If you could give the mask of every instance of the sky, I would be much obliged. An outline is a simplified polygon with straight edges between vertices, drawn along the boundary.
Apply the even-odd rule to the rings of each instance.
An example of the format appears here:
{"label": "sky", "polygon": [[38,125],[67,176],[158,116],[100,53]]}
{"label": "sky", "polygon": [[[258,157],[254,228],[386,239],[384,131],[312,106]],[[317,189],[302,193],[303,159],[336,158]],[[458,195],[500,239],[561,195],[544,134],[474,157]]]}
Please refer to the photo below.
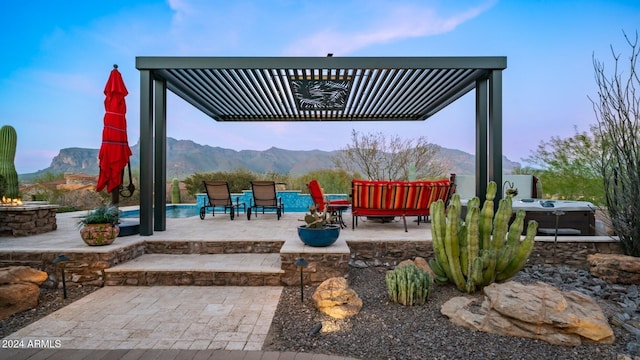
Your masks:
{"label": "sky", "polygon": [[[133,145],[139,141],[139,72],[135,67],[136,56],[326,56],[327,52],[339,56],[507,56],[507,67],[503,73],[503,154],[511,160],[523,163],[542,142],[554,136],[567,138],[597,122],[591,100],[597,95],[593,58],[605,63],[605,73],[613,74],[612,48],[628,71],[629,48],[623,34],[635,36],[640,24],[640,1],[606,1],[406,0],[223,0],[120,0],[98,1],[72,0],[61,2],[46,0],[21,1],[7,0],[0,3],[0,48],[4,49],[0,69],[0,125],[12,125],[19,135],[14,165],[19,175],[47,168],[61,148],[100,148],[104,111],[103,89],[114,63],[118,65],[130,94],[126,98],[129,143]],[[167,108],[167,134],[171,137],[234,150],[264,150],[274,147],[291,150],[339,150],[351,143],[351,132],[382,133],[407,139],[426,137],[428,142],[474,154],[475,145],[475,99],[473,91],[425,121],[411,122],[226,123],[214,121],[169,92]]]}

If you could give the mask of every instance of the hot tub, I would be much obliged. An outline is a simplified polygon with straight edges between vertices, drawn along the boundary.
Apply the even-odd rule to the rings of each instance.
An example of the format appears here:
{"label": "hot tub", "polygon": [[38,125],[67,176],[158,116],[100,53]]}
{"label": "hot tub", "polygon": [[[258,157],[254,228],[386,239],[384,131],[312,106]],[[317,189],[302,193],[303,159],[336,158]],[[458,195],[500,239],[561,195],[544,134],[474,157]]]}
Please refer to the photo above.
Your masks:
{"label": "hot tub", "polygon": [[596,206],[590,202],[563,200],[533,199],[515,199],[513,202],[513,208],[514,212],[521,209],[526,211],[525,224],[530,220],[534,220],[538,222],[538,233],[541,235],[551,235],[555,234],[556,222],[556,217],[558,221],[558,235],[595,235],[595,216]]}

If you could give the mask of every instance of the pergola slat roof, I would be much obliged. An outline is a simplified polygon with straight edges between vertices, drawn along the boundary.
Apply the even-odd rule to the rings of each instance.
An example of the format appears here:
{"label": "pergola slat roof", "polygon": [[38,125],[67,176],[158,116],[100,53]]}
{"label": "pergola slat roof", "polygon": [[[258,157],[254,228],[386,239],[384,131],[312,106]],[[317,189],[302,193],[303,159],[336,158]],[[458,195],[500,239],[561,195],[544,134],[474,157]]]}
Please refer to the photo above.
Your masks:
{"label": "pergola slat roof", "polygon": [[152,69],[155,76],[165,80],[169,90],[217,121],[369,121],[392,120],[424,120],[475,88],[477,80],[488,76],[492,70],[506,68],[506,59],[502,57],[384,58],[341,58],[335,57],[313,58],[166,58],[142,57],[137,60],[137,69]]}
{"label": "pergola slat roof", "polygon": [[283,121],[414,121],[425,120],[472,90],[476,92],[475,128],[476,134],[476,193],[481,197],[489,179],[502,184],[502,72],[506,67],[506,57],[327,57],[136,57],[136,66],[140,73],[140,235],[153,235],[153,230],[162,231],[166,228],[165,199],[166,167],[166,90],[171,91],[216,121],[256,122]]}

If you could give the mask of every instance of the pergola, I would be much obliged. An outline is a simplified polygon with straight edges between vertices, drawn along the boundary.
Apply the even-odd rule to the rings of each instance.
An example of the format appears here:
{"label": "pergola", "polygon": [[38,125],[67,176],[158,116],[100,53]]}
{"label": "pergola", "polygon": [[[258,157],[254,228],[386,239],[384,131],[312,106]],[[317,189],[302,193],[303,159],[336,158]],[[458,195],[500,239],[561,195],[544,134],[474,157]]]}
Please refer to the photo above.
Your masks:
{"label": "pergola", "polygon": [[146,236],[166,229],[165,205],[166,159],[167,89],[217,121],[242,121],[261,122],[284,121],[423,121],[475,88],[476,170],[476,193],[481,196],[489,181],[502,182],[502,72],[506,67],[506,57],[326,57],[136,57],[136,67],[140,73],[140,234]]}

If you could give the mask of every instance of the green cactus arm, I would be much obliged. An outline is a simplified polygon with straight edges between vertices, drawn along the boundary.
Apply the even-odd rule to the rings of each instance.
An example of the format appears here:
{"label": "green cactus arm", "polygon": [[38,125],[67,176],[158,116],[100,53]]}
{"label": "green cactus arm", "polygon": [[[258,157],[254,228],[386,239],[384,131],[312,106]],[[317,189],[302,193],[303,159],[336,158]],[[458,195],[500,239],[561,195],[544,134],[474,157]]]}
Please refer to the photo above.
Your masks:
{"label": "green cactus arm", "polygon": [[497,194],[497,184],[495,181],[491,181],[487,184],[486,195],[486,199],[492,201],[495,199],[495,195]]}
{"label": "green cactus arm", "polygon": [[428,263],[431,269],[435,275],[435,278],[431,278],[429,275],[429,281],[431,282],[435,281],[439,284],[445,284],[449,282],[449,280],[445,272],[442,267],[438,262],[436,259],[430,259]]}
{"label": "green cactus arm", "polygon": [[447,257],[449,270],[451,273],[452,279],[451,279],[458,289],[462,291],[466,288],[466,282],[460,267],[458,230],[459,214],[459,209],[455,203],[449,206],[449,217],[446,226],[445,249]]}
{"label": "green cactus arm", "polygon": [[473,262],[479,255],[479,214],[480,210],[476,205],[468,210],[466,219],[467,229],[467,234],[466,248],[468,260],[467,267],[467,274],[472,274],[472,270]]}
{"label": "green cactus arm", "polygon": [[406,271],[404,271],[399,273],[399,278],[398,287],[399,289],[398,302],[402,304],[406,304],[407,298],[407,276]]}
{"label": "green cactus arm", "polygon": [[498,281],[502,281],[512,277],[524,267],[533,249],[537,232],[538,225],[536,221],[531,220],[528,224],[525,239],[520,244],[512,259],[503,272],[497,274],[496,279]]}
{"label": "green cactus arm", "polygon": [[483,249],[489,249],[491,240],[491,235],[493,231],[494,206],[494,202],[495,196],[497,192],[497,185],[495,181],[490,181],[487,186],[486,193],[486,197],[481,211],[480,218],[479,228],[481,240],[480,247]]}
{"label": "green cactus arm", "polygon": [[415,283],[414,279],[410,279],[408,282],[407,301],[407,305],[411,306],[414,305],[415,298],[414,296],[416,289]]}
{"label": "green cactus arm", "polygon": [[492,243],[491,248],[494,250],[500,249],[504,245],[508,229],[509,221],[512,215],[511,198],[504,198],[500,200],[497,212],[496,212],[494,220],[494,225],[493,234],[491,242]]}
{"label": "green cactus arm", "polygon": [[396,279],[396,275],[394,271],[388,271],[385,276],[385,280],[387,285],[388,290],[389,298],[393,303],[397,302],[397,292]]}
{"label": "green cactus arm", "polygon": [[459,225],[459,230],[458,234],[460,254],[459,253],[460,263],[460,267],[464,277],[467,277],[469,272],[469,253],[468,248],[467,233],[468,233],[466,224]]}
{"label": "green cactus arm", "polygon": [[181,195],[179,185],[179,181],[176,177],[172,180],[171,191],[171,200],[172,204],[177,204],[181,203]]}
{"label": "green cactus arm", "polygon": [[519,209],[516,213],[515,219],[510,226],[509,231],[507,237],[507,245],[512,246],[520,243],[521,239],[521,235],[524,227],[524,221],[526,214],[525,210]]}
{"label": "green cactus arm", "polygon": [[502,248],[498,250],[498,254],[495,269],[496,274],[503,272],[506,267],[512,259],[514,252],[519,248],[519,244],[511,245],[507,245]]}
{"label": "green cactus arm", "polygon": [[15,166],[15,155],[17,143],[17,134],[14,128],[8,124],[0,128],[0,174],[4,177],[6,184],[5,194],[0,194],[10,198],[18,198],[19,194],[19,186],[18,175]]}
{"label": "green cactus arm", "polygon": [[482,285],[483,283],[483,266],[484,268],[482,257],[476,257],[473,262],[472,269],[471,279],[473,280],[474,285]]}
{"label": "green cactus arm", "polygon": [[480,214],[479,227],[480,239],[480,243],[479,245],[481,249],[490,249],[491,236],[493,229],[494,205],[495,189],[492,195],[490,191],[487,191],[487,198],[484,203]]}
{"label": "green cactus arm", "polygon": [[478,207],[479,209],[480,204],[480,200],[478,197],[474,197],[469,200],[468,200],[467,204],[467,208]]}
{"label": "green cactus arm", "polygon": [[446,274],[443,269],[442,267],[436,259],[430,259],[428,262],[430,267],[434,274],[438,277],[445,277],[446,279]]}
{"label": "green cactus arm", "polygon": [[458,234],[460,233],[461,223],[461,215],[462,207],[460,198],[459,194],[454,194],[451,201],[449,206],[446,210],[446,217],[449,221],[455,218],[456,222],[455,221],[456,226],[452,228],[455,229]]}
{"label": "green cactus arm", "polygon": [[447,278],[452,279],[448,266],[448,262],[444,244],[444,240],[446,235],[446,221],[444,203],[441,199],[431,204],[430,214],[432,219],[431,225],[432,233],[432,245],[434,252],[435,259],[444,271]]}
{"label": "green cactus arm", "polygon": [[476,285],[484,286],[488,285],[494,282],[496,277],[496,273],[495,271],[498,255],[498,250],[489,250],[486,254],[486,260],[484,259],[482,260],[487,262],[482,264],[487,266],[483,271],[483,281]]}

